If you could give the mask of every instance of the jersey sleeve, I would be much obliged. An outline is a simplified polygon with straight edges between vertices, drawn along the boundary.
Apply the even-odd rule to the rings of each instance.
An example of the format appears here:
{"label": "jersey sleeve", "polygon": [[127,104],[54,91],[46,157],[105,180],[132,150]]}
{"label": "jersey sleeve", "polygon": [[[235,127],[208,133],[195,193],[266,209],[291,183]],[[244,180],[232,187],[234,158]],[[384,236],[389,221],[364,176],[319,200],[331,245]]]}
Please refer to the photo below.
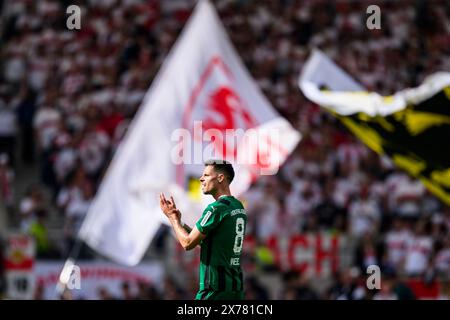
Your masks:
{"label": "jersey sleeve", "polygon": [[212,230],[220,223],[221,219],[221,215],[218,208],[215,207],[210,205],[204,211],[201,218],[197,221],[196,226],[197,228],[201,233],[206,235]]}

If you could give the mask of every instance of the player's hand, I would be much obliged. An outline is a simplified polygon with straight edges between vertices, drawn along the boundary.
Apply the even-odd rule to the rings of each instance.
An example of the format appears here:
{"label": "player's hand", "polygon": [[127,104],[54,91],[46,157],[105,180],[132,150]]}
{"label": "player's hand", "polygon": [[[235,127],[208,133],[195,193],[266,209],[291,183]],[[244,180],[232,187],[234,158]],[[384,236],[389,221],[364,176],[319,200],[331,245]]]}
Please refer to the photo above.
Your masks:
{"label": "player's hand", "polygon": [[173,209],[177,209],[175,202],[172,196],[171,195],[170,200],[167,200],[169,204],[169,206]]}
{"label": "player's hand", "polygon": [[164,214],[168,217],[169,217],[170,212],[173,210],[177,210],[173,197],[169,200],[166,199],[164,194],[162,193],[160,193],[160,207]]}
{"label": "player's hand", "polygon": [[181,212],[177,209],[172,209],[168,212],[167,216],[169,219],[170,220],[181,220]]}
{"label": "player's hand", "polygon": [[160,207],[164,214],[167,216],[167,215],[169,211],[170,210],[169,205],[163,193],[160,193],[159,197]]}

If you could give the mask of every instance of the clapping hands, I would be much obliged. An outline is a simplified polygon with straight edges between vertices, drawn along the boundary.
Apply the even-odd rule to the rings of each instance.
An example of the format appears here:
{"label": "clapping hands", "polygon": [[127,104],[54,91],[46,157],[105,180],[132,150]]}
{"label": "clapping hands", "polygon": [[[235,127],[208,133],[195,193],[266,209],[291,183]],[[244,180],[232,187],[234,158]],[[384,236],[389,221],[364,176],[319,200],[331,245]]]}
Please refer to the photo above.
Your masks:
{"label": "clapping hands", "polygon": [[171,195],[170,200],[166,199],[164,194],[160,192],[160,207],[164,214],[170,219],[177,219],[181,218],[181,213],[176,207],[175,201]]}

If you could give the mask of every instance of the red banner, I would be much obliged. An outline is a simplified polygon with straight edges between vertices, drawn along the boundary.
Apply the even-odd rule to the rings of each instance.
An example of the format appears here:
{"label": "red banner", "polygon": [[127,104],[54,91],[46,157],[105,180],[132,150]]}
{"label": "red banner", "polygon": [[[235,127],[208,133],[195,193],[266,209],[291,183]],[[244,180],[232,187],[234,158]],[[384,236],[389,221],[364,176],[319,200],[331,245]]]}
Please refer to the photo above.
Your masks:
{"label": "red banner", "polygon": [[[257,251],[265,247],[273,259],[273,266],[281,271],[293,271],[306,272],[316,276],[329,276],[334,272],[338,271],[341,265],[345,262],[342,255],[345,251],[343,248],[346,242],[345,237],[322,233],[309,233],[307,234],[296,234],[288,237],[278,236],[280,237],[273,236],[263,243],[258,244],[255,238],[251,235],[247,235],[244,242],[244,248],[243,255],[241,259],[243,268],[250,272],[256,268],[258,264],[257,259]],[[175,244],[175,260],[176,264],[193,271],[198,267],[200,250],[197,249],[192,252],[185,252],[179,245]],[[256,259],[248,259],[252,257]]]}

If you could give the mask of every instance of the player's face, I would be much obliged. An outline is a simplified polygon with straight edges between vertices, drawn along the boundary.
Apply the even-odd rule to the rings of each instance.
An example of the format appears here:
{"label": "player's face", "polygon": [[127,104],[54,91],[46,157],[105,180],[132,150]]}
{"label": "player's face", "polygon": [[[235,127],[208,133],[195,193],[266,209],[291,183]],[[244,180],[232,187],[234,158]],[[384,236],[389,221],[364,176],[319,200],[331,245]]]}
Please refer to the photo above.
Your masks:
{"label": "player's face", "polygon": [[219,174],[215,171],[213,166],[206,166],[204,169],[203,174],[200,179],[202,192],[205,194],[211,194],[217,189],[219,182],[218,177],[219,179]]}

